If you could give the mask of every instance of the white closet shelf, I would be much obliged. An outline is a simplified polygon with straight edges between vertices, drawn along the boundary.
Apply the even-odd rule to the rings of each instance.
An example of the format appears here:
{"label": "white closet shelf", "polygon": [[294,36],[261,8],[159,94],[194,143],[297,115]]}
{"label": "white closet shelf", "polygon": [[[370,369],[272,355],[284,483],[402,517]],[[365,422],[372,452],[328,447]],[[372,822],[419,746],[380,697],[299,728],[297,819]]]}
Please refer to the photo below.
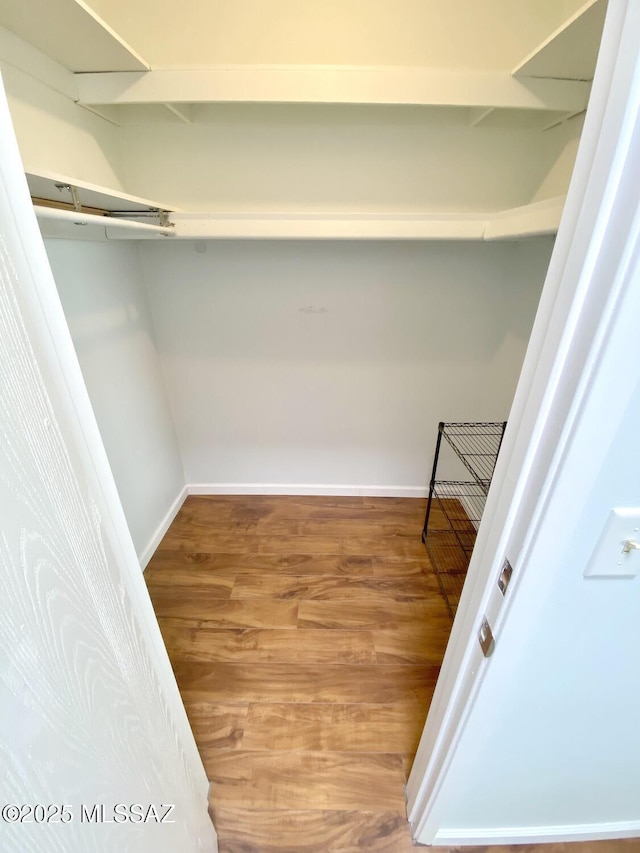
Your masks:
{"label": "white closet shelf", "polygon": [[148,63],[82,0],[19,0],[0,0],[0,15],[4,27],[71,71],[76,72],[109,72],[143,71],[150,69]]}
{"label": "white closet shelf", "polygon": [[161,104],[254,103],[331,104],[421,105],[575,112],[586,108],[590,92],[590,84],[569,80],[520,80],[505,72],[394,66],[247,65],[243,66],[215,66],[203,69],[155,69],[145,73],[105,73],[76,75],[79,104],[92,107]]}
{"label": "white closet shelf", "polygon": [[[28,172],[27,180],[44,237],[97,240],[172,238],[186,239],[433,240],[495,240],[556,233],[564,204],[564,197],[558,197],[502,211],[444,212],[396,212],[382,213],[360,212],[186,212],[166,205],[57,174]],[[157,216],[159,210],[166,215],[166,222],[159,224],[140,221],[140,217]],[[76,200],[82,203],[82,209],[69,209],[74,199],[69,186],[78,189]],[[66,203],[66,207],[51,206],[45,202]]]}
{"label": "white closet shelf", "polygon": [[494,213],[487,218],[485,226],[484,240],[516,239],[522,237],[553,234],[557,233],[565,203],[566,196],[559,196]]}
{"label": "white closet shelf", "polygon": [[558,197],[499,212],[375,214],[367,213],[322,214],[308,213],[174,213],[169,219],[175,224],[175,239],[242,239],[425,240],[497,240],[556,233],[564,204],[564,197]]}
{"label": "white closet shelf", "polygon": [[34,206],[44,237],[100,241],[124,239],[138,240],[165,237],[188,240],[243,239],[278,240],[501,240],[556,233],[564,204],[564,196],[504,211],[488,213],[433,214],[259,214],[183,213],[171,215],[169,228],[139,222],[48,207]]}
{"label": "white closet shelf", "polygon": [[266,213],[184,213],[171,215],[171,221],[175,224],[176,238],[181,239],[416,239],[483,239],[484,222],[481,214],[435,214],[308,213]]}
{"label": "white closet shelf", "polygon": [[[93,240],[110,239],[140,239],[173,236],[174,227],[163,221],[174,208],[163,204],[59,174],[46,172],[26,172],[26,178],[43,236]],[[154,219],[158,222],[145,221]]]}
{"label": "white closet shelf", "polygon": [[120,211],[140,214],[157,210],[161,210],[169,212],[176,211],[176,207],[128,194],[121,191],[101,186],[75,178],[47,171],[33,171],[27,170],[26,175],[27,181],[32,198],[37,198],[55,202],[68,202],[72,200],[69,192],[59,187],[71,186],[78,189],[82,206],[103,209],[109,211]]}
{"label": "white closet shelf", "polygon": [[589,81],[593,79],[607,6],[606,0],[589,0],[580,8],[513,69],[512,74],[520,78],[552,78],[556,80]]}

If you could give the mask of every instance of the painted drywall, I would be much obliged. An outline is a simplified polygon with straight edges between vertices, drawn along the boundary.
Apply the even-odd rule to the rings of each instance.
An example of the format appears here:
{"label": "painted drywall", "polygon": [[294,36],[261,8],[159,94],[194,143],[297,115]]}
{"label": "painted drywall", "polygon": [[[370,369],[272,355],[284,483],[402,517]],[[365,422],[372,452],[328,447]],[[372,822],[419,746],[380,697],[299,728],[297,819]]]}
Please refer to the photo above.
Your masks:
{"label": "painted drywall", "polygon": [[578,0],[538,0],[534,3],[514,3],[510,0],[485,0],[481,4],[468,0],[323,0],[272,0],[267,5],[261,0],[185,0],[179,10],[170,0],[91,0],[90,5],[155,67],[195,67],[213,64],[298,64],[427,65],[438,68],[458,67],[463,56],[466,68],[510,70],[560,24]]}
{"label": "painted drywall", "polygon": [[123,177],[130,192],[194,211],[419,211],[475,211],[500,210],[526,204],[531,198],[561,150],[540,130],[470,127],[467,108],[394,107],[330,105],[222,104],[194,106],[195,124],[168,123],[123,127],[120,134]]}
{"label": "painted drywall", "polygon": [[12,118],[25,170],[34,172],[47,171],[117,189],[123,189],[120,177],[120,154],[116,136],[118,128],[77,105],[73,101],[36,79],[6,64],[2,64],[1,69]]}
{"label": "painted drywall", "polygon": [[515,243],[400,243],[214,242],[142,245],[140,249],[159,350],[188,483],[371,486],[421,491],[428,480],[438,420],[501,420],[507,417],[551,251],[551,239],[541,238]]}
{"label": "painted drywall", "polygon": [[564,137],[532,127],[529,111],[497,111],[478,127],[471,126],[478,113],[465,107],[438,107],[304,104],[194,104],[188,108],[194,123],[186,124],[160,104],[101,109],[126,126],[117,127],[76,104],[77,86],[72,73],[0,27],[0,63],[26,171],[53,173],[154,199],[185,210],[229,212],[301,211],[410,213],[492,211],[515,207],[562,192],[539,188],[552,172],[551,183],[562,185],[570,170]]}
{"label": "painted drywall", "polygon": [[[640,358],[637,320],[640,310],[637,195],[629,192],[640,176],[640,149],[637,144],[638,108],[638,42],[640,22],[635,2],[610,3],[600,63],[571,187],[498,468],[431,711],[408,786],[410,816],[423,843],[439,845],[517,843],[640,834],[639,740],[638,736],[640,645],[637,628],[640,579],[587,578],[583,575],[612,507],[640,507],[640,460],[637,437],[640,414]],[[494,653],[484,661],[477,640],[478,623],[486,613],[497,637]],[[504,599],[495,583],[505,554],[515,569]],[[622,556],[622,541],[610,551],[613,568]],[[421,775],[433,759],[423,784]]]}
{"label": "painted drywall", "polygon": [[550,130],[544,135],[549,137],[546,144],[550,143],[554,152],[549,159],[547,171],[540,183],[531,201],[535,202],[566,195],[573,171],[584,122],[584,115],[577,116],[556,128]]}
{"label": "painted drywall", "polygon": [[185,484],[179,450],[159,366],[136,244],[47,240],[46,248],[74,343],[137,553],[144,564]]}
{"label": "painted drywall", "polygon": [[[640,575],[627,579],[583,577],[612,507],[640,508],[640,488],[638,348],[632,320],[613,337],[615,357],[630,381],[619,384],[614,369],[592,379],[590,396],[582,407],[579,424],[552,488],[550,504],[529,548],[527,568],[503,625],[477,700],[438,799],[441,804],[441,844],[461,836],[459,830],[470,830],[473,837],[531,836],[591,833],[597,837],[608,832],[640,834],[640,740],[638,736],[640,637],[637,627],[640,604]],[[626,312],[629,319],[637,315],[640,300],[630,295]],[[608,557],[612,563],[623,557],[614,545]],[[640,567],[638,556],[634,552],[624,559]],[[603,424],[603,412],[611,421]],[[607,560],[595,563],[602,569]]]}
{"label": "painted drywall", "polygon": [[160,134],[154,126],[122,128],[124,176],[132,192],[144,195],[151,192],[185,209],[228,211],[442,211],[497,210],[518,206],[530,199],[558,155],[538,131],[499,128],[469,128],[467,109],[435,109],[401,106],[391,109],[371,106],[285,105],[219,105],[196,107],[197,125],[166,124]]}

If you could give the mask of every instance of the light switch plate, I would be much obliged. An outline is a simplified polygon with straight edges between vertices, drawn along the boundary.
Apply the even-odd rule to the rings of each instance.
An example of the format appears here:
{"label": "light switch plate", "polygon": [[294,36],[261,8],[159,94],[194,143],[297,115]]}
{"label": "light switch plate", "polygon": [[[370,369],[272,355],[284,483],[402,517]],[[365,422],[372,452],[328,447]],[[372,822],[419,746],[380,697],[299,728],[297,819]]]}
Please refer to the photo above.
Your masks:
{"label": "light switch plate", "polygon": [[631,549],[625,554],[623,550],[626,540],[633,540],[640,543],[640,508],[615,508],[609,514],[605,526],[587,567],[584,572],[584,577],[601,578],[632,578],[640,573],[640,550]]}

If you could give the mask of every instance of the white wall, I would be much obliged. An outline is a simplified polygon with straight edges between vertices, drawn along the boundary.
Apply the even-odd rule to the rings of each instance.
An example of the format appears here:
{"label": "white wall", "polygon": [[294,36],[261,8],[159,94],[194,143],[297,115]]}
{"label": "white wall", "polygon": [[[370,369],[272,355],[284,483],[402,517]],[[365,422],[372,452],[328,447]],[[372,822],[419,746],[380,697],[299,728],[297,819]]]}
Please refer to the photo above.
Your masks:
{"label": "white wall", "polygon": [[[119,128],[77,105],[77,81],[70,72],[0,26],[0,63],[23,161],[27,171],[47,171],[148,197],[185,210],[233,212],[295,211],[368,212],[492,211],[515,207],[564,191],[575,151],[560,130],[546,133],[528,126],[528,118],[517,111],[498,111],[478,128],[470,125],[475,112],[463,107],[272,104],[196,104],[189,107],[194,123],[185,124],[160,105],[137,105],[105,110],[126,126]],[[540,18],[555,17],[549,1]]]}
{"label": "white wall", "polygon": [[[638,450],[638,425],[640,421],[640,388],[637,384],[620,427],[611,444],[598,436],[598,419],[610,408],[601,388],[594,422],[573,450],[572,475],[558,481],[557,492],[526,573],[506,619],[469,722],[438,799],[442,805],[438,843],[454,843],[466,828],[477,840],[484,829],[490,838],[551,836],[592,831],[597,836],[616,830],[640,834],[640,762],[638,665],[640,660],[640,577],[629,579],[583,578],[583,573],[612,507],[640,507],[640,454]],[[627,338],[627,357],[638,360],[638,345],[629,350],[631,338]],[[610,384],[608,397],[619,392]]]}
{"label": "white wall", "polygon": [[159,366],[136,244],[110,244],[48,239],[46,246],[66,316],[132,536],[141,561],[145,564],[157,542],[159,529],[163,533],[165,518],[185,485],[178,446]]}
{"label": "white wall", "polygon": [[[409,784],[410,812],[422,841],[439,845],[509,843],[633,836],[628,850],[640,850],[640,738],[637,731],[640,714],[640,563],[638,551],[622,558],[622,540],[639,535],[633,521],[596,566],[600,571],[622,559],[638,574],[629,578],[583,576],[613,507],[640,508],[640,339],[636,330],[640,309],[639,195],[629,190],[640,183],[639,7],[633,0],[610,2],[602,51],[572,183],[503,450],[431,710]],[[477,641],[478,622],[487,613],[497,641],[491,658],[482,659]],[[504,599],[494,581],[506,554],[515,571]],[[435,756],[435,771],[416,795],[420,771]]]}
{"label": "white wall", "polygon": [[383,107],[376,106],[223,104],[194,106],[195,124],[171,122],[124,127],[120,131],[123,178],[130,192],[194,211],[392,211],[407,212],[500,210],[528,203],[564,146],[541,132],[524,129],[470,127],[467,108]]}
{"label": "white wall", "polygon": [[187,483],[215,484],[320,484],[421,490],[427,484],[438,420],[499,420],[507,417],[550,254],[551,240],[544,238],[515,243],[475,244],[229,242],[154,244],[140,247],[159,350],[183,456]]}
{"label": "white wall", "polygon": [[510,0],[446,0],[323,0],[272,0],[267,4],[260,0],[184,0],[179,10],[171,0],[91,0],[90,5],[155,67],[200,67],[213,64],[293,64],[302,63],[356,65],[427,65],[437,68],[459,67],[461,56],[468,68],[510,70],[569,15],[582,0],[538,0],[534,3],[515,3]]}
{"label": "white wall", "polygon": [[116,189],[122,189],[120,177],[120,153],[117,141],[117,128],[86,110],[76,105],[72,100],[32,77],[6,64],[2,64],[2,75],[23,163],[26,171],[49,171]]}
{"label": "white wall", "polygon": [[563,196],[567,193],[575,162],[584,122],[584,115],[580,115],[545,133],[545,144],[553,151],[546,168],[546,173],[542,179],[531,201],[536,202],[559,196]]}

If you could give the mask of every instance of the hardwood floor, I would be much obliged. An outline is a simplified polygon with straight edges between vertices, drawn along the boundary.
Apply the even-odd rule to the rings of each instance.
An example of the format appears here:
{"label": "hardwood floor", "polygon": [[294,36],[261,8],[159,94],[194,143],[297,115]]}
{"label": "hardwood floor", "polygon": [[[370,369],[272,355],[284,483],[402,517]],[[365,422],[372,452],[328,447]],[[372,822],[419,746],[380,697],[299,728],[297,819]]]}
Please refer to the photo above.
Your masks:
{"label": "hardwood floor", "polygon": [[[211,803],[222,853],[410,853],[414,848],[406,820],[404,787],[426,716],[451,627],[450,615],[420,538],[426,502],[391,498],[240,497],[189,497],[147,568],[145,578],[211,786]],[[640,848],[636,841],[542,846],[543,853],[629,853]],[[482,851],[535,849],[484,847]]]}

